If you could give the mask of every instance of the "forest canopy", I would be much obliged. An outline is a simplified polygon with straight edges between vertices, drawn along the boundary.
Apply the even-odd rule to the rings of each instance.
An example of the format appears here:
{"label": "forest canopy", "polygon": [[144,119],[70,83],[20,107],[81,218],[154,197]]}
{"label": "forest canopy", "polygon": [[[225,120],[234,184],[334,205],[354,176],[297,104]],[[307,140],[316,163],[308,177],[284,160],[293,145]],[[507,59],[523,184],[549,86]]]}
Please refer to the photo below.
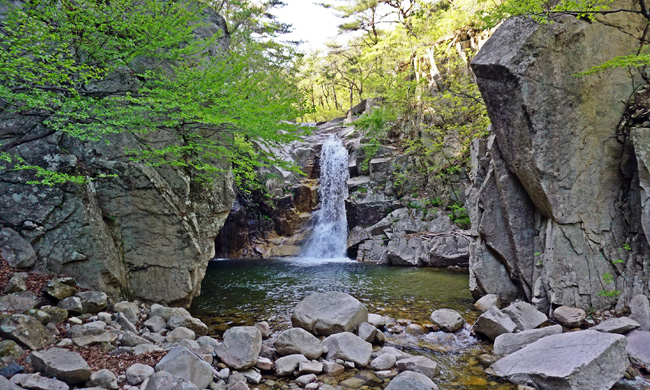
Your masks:
{"label": "forest canopy", "polygon": [[[0,156],[6,169],[33,169],[39,177],[38,182],[50,185],[67,181],[84,182],[87,176],[48,171],[42,167],[27,164],[12,151],[20,144],[57,133],[83,140],[106,141],[106,136],[128,132],[144,140],[166,142],[143,142],[143,149],[129,151],[134,158],[155,166],[165,164],[191,168],[204,178],[223,173],[223,167],[233,163],[236,178],[240,183],[254,177],[254,169],[261,164],[283,164],[258,145],[291,141],[300,135],[301,129],[288,123],[303,114],[300,94],[295,90],[291,74],[291,49],[268,39],[287,27],[270,20],[268,10],[281,2],[220,1],[210,6],[199,1],[115,0],[108,2],[89,0],[2,0],[0,7],[0,108],[5,119],[14,117],[31,118],[29,127],[20,126],[18,137],[0,147]],[[217,11],[232,19],[227,24]],[[223,31],[214,28],[214,24],[221,25]]]}

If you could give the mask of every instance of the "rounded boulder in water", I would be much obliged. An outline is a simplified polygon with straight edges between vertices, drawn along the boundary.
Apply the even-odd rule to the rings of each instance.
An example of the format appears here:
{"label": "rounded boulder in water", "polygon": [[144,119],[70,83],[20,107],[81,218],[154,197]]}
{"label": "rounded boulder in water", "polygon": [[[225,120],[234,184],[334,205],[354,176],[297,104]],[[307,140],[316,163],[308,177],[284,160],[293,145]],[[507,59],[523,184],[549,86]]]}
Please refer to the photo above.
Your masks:
{"label": "rounded boulder in water", "polygon": [[362,323],[368,321],[368,310],[363,304],[353,297],[348,294],[340,292],[327,292],[323,293],[313,293],[299,303],[295,308],[291,318],[292,326],[302,328],[316,335],[329,335],[344,332],[352,332]]}

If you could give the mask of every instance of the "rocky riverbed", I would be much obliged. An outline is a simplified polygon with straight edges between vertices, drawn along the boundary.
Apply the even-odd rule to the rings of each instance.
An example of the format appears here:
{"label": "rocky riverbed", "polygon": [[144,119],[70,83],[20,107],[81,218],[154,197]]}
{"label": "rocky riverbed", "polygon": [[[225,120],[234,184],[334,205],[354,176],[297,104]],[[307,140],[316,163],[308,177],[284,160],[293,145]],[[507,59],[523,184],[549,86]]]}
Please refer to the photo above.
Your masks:
{"label": "rocky riverbed", "polygon": [[[127,389],[131,390],[194,389],[316,389],[327,390],[355,388],[396,390],[450,388],[485,389],[512,389],[509,381],[523,388],[559,389],[645,389],[650,385],[640,374],[650,369],[650,305],[646,296],[634,297],[625,317],[617,313],[600,313],[600,318],[576,308],[559,307],[548,317],[526,302],[516,302],[502,308],[497,296],[485,296],[475,304],[475,311],[483,312],[471,326],[456,310],[440,308],[431,313],[428,325],[393,319],[368,312],[367,307],[351,295],[340,292],[313,293],[298,303],[292,311],[290,328],[275,332],[264,320],[252,326],[234,326],[216,338],[209,327],[184,309],[134,302],[111,302],[103,292],[80,290],[72,278],[44,276],[14,272],[3,261],[0,331],[2,338],[0,352],[0,389]],[[393,340],[402,335],[425,334],[444,339],[441,335],[458,338],[468,336],[470,329],[476,335],[493,341],[493,350],[476,357],[489,373],[489,381],[458,386],[441,380],[440,367],[435,361],[419,354],[406,352],[408,345],[387,344],[387,334]],[[413,338],[401,337],[407,342]]]}

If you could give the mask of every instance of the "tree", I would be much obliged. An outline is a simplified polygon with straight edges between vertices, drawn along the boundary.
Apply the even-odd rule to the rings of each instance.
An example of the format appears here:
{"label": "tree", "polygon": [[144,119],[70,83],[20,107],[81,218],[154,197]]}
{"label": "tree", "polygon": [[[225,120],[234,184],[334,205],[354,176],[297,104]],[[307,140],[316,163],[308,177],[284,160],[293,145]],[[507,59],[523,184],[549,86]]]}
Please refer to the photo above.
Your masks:
{"label": "tree", "polygon": [[279,62],[271,60],[254,42],[241,42],[231,49],[226,49],[227,36],[203,36],[198,31],[205,25],[206,7],[198,1],[114,0],[107,2],[88,0],[26,0],[8,3],[8,12],[0,17],[0,108],[5,118],[12,115],[36,119],[36,125],[18,130],[22,133],[13,142],[0,146],[6,168],[35,170],[45,184],[50,185],[69,180],[86,181],[85,175],[64,175],[26,164],[12,152],[18,145],[56,132],[83,140],[102,140],[105,135],[126,132],[141,136],[166,138],[174,141],[136,153],[132,151],[134,157],[153,165],[170,164],[194,169],[206,178],[224,172],[213,163],[215,159],[227,163],[237,162],[238,181],[250,176],[256,165],[267,163],[280,163],[271,155],[253,146],[253,142],[267,143],[288,142],[301,135],[298,127],[285,123],[301,115],[301,100]]}

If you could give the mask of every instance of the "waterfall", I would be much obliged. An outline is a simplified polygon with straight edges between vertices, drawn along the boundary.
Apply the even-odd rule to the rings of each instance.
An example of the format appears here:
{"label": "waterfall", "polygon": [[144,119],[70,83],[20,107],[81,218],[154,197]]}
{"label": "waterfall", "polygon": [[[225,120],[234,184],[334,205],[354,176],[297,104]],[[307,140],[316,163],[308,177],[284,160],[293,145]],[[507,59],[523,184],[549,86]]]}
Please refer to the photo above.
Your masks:
{"label": "waterfall", "polygon": [[320,165],[321,174],[319,191],[320,207],[314,214],[314,229],[303,250],[302,256],[306,257],[323,259],[342,258],[346,257],[347,237],[347,220],[345,206],[345,201],[348,195],[347,182],[349,178],[348,163],[348,153],[342,142],[337,136],[331,135],[323,145],[321,154]]}

